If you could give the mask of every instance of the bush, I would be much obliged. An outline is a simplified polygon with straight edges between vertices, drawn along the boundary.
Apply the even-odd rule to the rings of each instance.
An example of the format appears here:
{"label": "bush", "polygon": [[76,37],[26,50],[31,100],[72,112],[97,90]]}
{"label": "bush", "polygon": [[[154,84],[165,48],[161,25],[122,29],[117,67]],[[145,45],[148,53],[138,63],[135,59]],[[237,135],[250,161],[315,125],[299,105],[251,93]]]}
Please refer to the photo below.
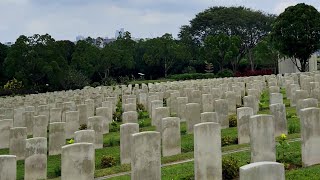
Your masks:
{"label": "bush", "polygon": [[237,178],[239,174],[239,161],[235,159],[232,157],[224,157],[222,160],[222,175],[224,180],[228,180]]}
{"label": "bush", "polygon": [[221,78],[226,77],[233,77],[234,75],[234,73],[229,69],[223,69],[225,70],[221,70],[221,71],[217,73],[217,77],[223,77]]}
{"label": "bush", "polygon": [[64,87],[67,89],[80,89],[84,87],[89,85],[90,84],[90,80],[84,75],[79,71],[72,69],[66,74],[66,76],[64,80]]}
{"label": "bush", "polygon": [[199,79],[204,79],[215,78],[215,75],[212,73],[203,73],[205,74],[199,73],[191,73],[187,74],[177,74],[168,76],[168,79],[179,80],[184,80]]}
{"label": "bush", "polygon": [[221,145],[223,146],[232,145],[233,144],[237,144],[238,142],[237,143],[238,139],[236,138],[235,138],[228,136],[224,136],[223,138],[222,136]]}
{"label": "bush", "polygon": [[13,78],[13,79],[9,81],[5,84],[3,88],[6,90],[9,90],[14,92],[19,90],[23,88],[23,86],[22,81],[18,81],[17,79]]}
{"label": "bush", "polygon": [[112,132],[116,132],[120,131],[120,129],[119,125],[115,122],[114,121],[110,124],[110,127],[109,131]]}
{"label": "bush", "polygon": [[291,122],[293,123],[289,123],[288,130],[288,134],[300,133],[300,126],[298,122]]}
{"label": "bush", "polygon": [[228,120],[229,118],[229,126],[232,127],[237,127],[237,116],[234,114],[230,115],[229,114]]}
{"label": "bush", "polygon": [[86,130],[87,129],[87,125],[85,124],[81,124],[79,128],[79,130]]}
{"label": "bush", "polygon": [[185,67],[182,71],[182,73],[196,73],[196,69],[195,68],[191,66],[189,66]]}
{"label": "bush", "polygon": [[144,105],[140,103],[138,103],[137,106],[137,111],[140,112],[146,111]]}
{"label": "bush", "polygon": [[114,166],[116,163],[115,158],[111,156],[103,156],[101,159],[101,168],[106,168]]}
{"label": "bush", "polygon": [[60,166],[56,166],[54,169],[54,173],[55,177],[60,177],[61,175],[61,167]]}

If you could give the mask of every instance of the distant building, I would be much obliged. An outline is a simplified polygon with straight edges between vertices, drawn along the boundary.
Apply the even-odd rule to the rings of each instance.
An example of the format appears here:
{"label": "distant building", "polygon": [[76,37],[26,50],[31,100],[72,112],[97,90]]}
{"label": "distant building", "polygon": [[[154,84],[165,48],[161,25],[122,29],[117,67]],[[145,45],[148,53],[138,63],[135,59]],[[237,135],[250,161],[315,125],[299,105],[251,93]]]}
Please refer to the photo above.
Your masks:
{"label": "distant building", "polygon": [[86,39],[85,38],[84,36],[78,35],[76,38],[76,42],[82,40]]}
{"label": "distant building", "polygon": [[118,37],[123,37],[125,32],[124,29],[124,28],[119,29],[121,30],[116,30],[115,35],[115,39],[120,38]]}
{"label": "distant building", "polygon": [[14,43],[15,42],[5,42],[4,45],[11,47]]}

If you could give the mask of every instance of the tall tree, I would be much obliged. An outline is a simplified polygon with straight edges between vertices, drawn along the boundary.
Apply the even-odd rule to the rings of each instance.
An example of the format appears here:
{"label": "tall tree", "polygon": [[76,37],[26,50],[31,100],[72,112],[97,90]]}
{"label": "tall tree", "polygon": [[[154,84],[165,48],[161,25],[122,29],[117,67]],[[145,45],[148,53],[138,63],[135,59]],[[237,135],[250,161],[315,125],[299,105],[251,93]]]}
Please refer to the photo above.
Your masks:
{"label": "tall tree", "polygon": [[239,53],[239,50],[241,42],[239,37],[237,36],[228,36],[224,34],[218,34],[220,35],[210,36],[212,35],[207,36],[204,42],[204,45],[202,49],[202,53],[204,54],[204,58],[209,62],[218,65],[220,71],[224,69],[226,65],[230,63],[232,65],[234,72],[237,68],[238,64],[236,59]]}
{"label": "tall tree", "polygon": [[117,77],[118,76],[123,72],[127,73],[128,75],[128,70],[130,70],[134,68],[134,58],[135,48],[136,42],[131,39],[131,35],[128,31],[123,34],[125,35],[120,37],[115,41],[105,46],[102,50],[102,57],[100,61],[96,63],[96,69],[101,79],[103,80],[111,76]]}
{"label": "tall tree", "polygon": [[6,79],[5,80],[5,75],[3,65],[4,61],[7,56],[8,51],[9,47],[1,43],[0,44],[0,84],[1,84],[5,83]]}
{"label": "tall tree", "polygon": [[10,48],[9,52],[4,64],[7,76],[10,78],[14,77],[24,82],[24,85],[31,86],[44,86],[48,83],[51,87],[56,89],[60,87],[64,72],[67,66],[67,63],[59,53],[56,42],[51,36],[47,34],[43,35],[36,34],[29,37],[24,36],[20,36],[16,41],[14,45]]}
{"label": "tall tree", "polygon": [[[308,68],[309,59],[313,53],[320,49],[320,13],[312,6],[301,3],[293,6],[288,7],[276,20],[273,26],[272,37],[275,43],[278,50],[285,55],[291,58],[293,62],[301,72],[305,72]],[[298,66],[298,60],[301,63]]]}
{"label": "tall tree", "polygon": [[164,73],[164,77],[167,77],[168,73],[177,62],[181,60],[185,60],[188,58],[190,58],[189,54],[186,50],[185,46],[183,44],[179,43],[175,40],[173,38],[171,34],[166,33],[161,37],[156,38],[146,41],[146,50],[144,55],[143,58],[147,64],[151,66],[154,65],[160,66],[160,68],[162,68]]}
{"label": "tall tree", "polygon": [[252,54],[252,48],[266,35],[271,31],[271,24],[273,21],[275,16],[270,14],[266,14],[259,11],[255,11],[244,7],[212,7],[197,14],[195,18],[190,21],[190,28],[185,28],[187,27],[182,28],[180,34],[190,33],[194,42],[195,40],[197,44],[203,44],[203,42],[208,35],[217,35],[223,33],[229,36],[239,36],[241,39],[241,46],[239,56],[237,57],[238,63],[247,53],[248,55],[252,70],[254,67],[254,62]]}

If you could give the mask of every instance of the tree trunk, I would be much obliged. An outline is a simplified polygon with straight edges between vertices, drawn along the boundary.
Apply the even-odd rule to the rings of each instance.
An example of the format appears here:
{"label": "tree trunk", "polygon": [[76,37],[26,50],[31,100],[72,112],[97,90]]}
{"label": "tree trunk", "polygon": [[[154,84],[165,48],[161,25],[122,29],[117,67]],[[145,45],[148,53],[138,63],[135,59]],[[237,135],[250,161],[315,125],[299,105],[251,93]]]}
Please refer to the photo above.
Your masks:
{"label": "tree trunk", "polygon": [[300,60],[301,68],[301,72],[305,72],[309,69],[307,69],[307,64],[308,60]]}
{"label": "tree trunk", "polygon": [[252,55],[252,51],[250,48],[248,51],[248,56],[250,64],[251,70],[252,71],[255,69],[254,64],[254,60],[252,56],[254,55]]}

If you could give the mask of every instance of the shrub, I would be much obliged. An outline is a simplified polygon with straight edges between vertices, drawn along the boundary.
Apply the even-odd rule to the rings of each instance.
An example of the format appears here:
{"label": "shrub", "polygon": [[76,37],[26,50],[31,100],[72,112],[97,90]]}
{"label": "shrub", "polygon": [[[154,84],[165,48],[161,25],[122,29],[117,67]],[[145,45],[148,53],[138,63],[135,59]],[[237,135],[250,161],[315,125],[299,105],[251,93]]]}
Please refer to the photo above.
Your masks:
{"label": "shrub", "polygon": [[67,89],[79,89],[89,85],[90,84],[90,80],[83,74],[79,71],[72,69],[71,69],[66,75],[64,79],[64,87]]}
{"label": "shrub", "polygon": [[222,162],[222,175],[224,180],[228,180],[237,178],[239,174],[239,161],[235,159],[232,157],[223,157]]}
{"label": "shrub", "polygon": [[293,123],[289,123],[288,130],[288,134],[300,133],[300,128],[299,123],[295,122],[291,122]]}
{"label": "shrub", "polygon": [[106,168],[114,166],[116,163],[115,158],[111,156],[103,156],[101,159],[101,166],[102,168]]}
{"label": "shrub", "polygon": [[230,115],[229,114],[228,120],[229,118],[229,126],[232,127],[237,127],[237,116],[234,114]]}
{"label": "shrub", "polygon": [[120,122],[122,122],[122,112],[117,111],[113,113],[113,121]]}
{"label": "shrub", "polygon": [[70,139],[68,142],[68,144],[73,144],[74,143],[74,139]]}
{"label": "shrub", "polygon": [[222,70],[217,73],[217,77],[233,77],[234,75],[234,73],[229,69],[226,69]]}
{"label": "shrub", "polygon": [[140,111],[138,113],[138,119],[143,119],[148,118],[148,114],[146,112]]}
{"label": "shrub", "polygon": [[212,73],[203,73],[205,74],[199,73],[190,73],[188,74],[179,74],[171,75],[168,77],[169,79],[178,80],[183,80],[198,79],[202,79],[215,78],[215,75]]}
{"label": "shrub", "polygon": [[60,166],[56,166],[54,169],[54,173],[55,177],[60,177],[61,175],[61,167]]}
{"label": "shrub", "polygon": [[137,110],[138,112],[145,111],[145,108],[143,104],[139,103],[137,105]]}
{"label": "shrub", "polygon": [[110,124],[110,128],[109,131],[112,132],[118,132],[120,129],[119,125],[115,122],[114,121]]}
{"label": "shrub", "polygon": [[86,130],[87,129],[87,125],[85,124],[81,124],[79,128],[79,130]]}
{"label": "shrub", "polygon": [[18,81],[17,79],[13,78],[13,79],[9,81],[5,84],[3,88],[6,90],[15,91],[22,89],[23,87],[22,81]]}
{"label": "shrub", "polygon": [[196,73],[196,69],[192,66],[189,66],[185,67],[182,71],[182,73]]}
{"label": "shrub", "polygon": [[233,144],[237,144],[238,139],[236,138],[235,138],[228,136],[224,136],[223,138],[222,136],[221,145],[223,146],[232,145]]}

